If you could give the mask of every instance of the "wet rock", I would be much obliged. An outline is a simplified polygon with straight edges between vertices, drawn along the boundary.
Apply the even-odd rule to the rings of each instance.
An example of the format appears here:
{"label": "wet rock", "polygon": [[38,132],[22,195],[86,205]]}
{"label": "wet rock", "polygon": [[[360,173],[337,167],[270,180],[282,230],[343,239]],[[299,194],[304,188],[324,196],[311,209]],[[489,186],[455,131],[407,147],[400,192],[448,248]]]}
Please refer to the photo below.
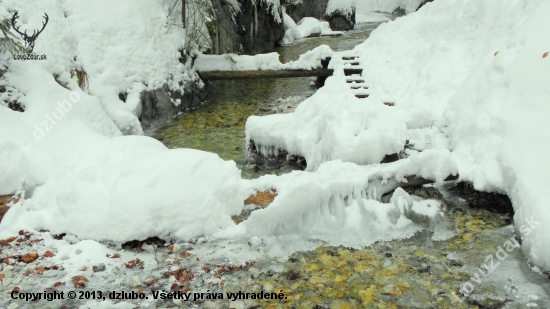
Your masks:
{"label": "wet rock", "polygon": [[467,297],[468,302],[474,305],[477,305],[485,309],[495,309],[502,308],[506,303],[512,300],[507,299],[507,291],[501,286],[496,284],[490,283],[483,283],[480,285],[475,287],[474,291]]}
{"label": "wet rock", "polygon": [[95,272],[100,272],[105,271],[106,267],[104,263],[100,263],[98,265],[94,265],[92,268],[94,273]]}
{"label": "wet rock", "polygon": [[490,210],[499,213],[507,213],[513,216],[514,210],[511,202],[507,195],[503,194],[484,192],[478,191],[473,188],[472,184],[464,183],[459,183],[455,186],[447,189],[447,191],[465,200],[471,208],[480,208]]}
{"label": "wet rock", "polygon": [[231,6],[227,1],[221,0],[213,0],[212,3],[218,26],[210,27],[209,33],[213,43],[212,52],[216,54],[231,53],[257,54],[279,45],[285,34],[284,26],[282,22],[282,11],[280,7],[277,11],[272,8],[273,4],[266,1],[259,1],[255,2],[246,0],[237,0],[240,6],[240,10],[235,14]]}

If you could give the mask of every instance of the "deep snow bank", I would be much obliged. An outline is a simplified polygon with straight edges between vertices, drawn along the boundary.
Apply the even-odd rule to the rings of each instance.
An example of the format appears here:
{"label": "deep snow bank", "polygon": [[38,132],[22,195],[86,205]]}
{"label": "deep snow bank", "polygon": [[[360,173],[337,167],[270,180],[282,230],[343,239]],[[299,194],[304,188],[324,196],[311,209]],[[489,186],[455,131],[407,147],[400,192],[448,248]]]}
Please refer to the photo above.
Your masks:
{"label": "deep snow bank", "polygon": [[[504,192],[510,196],[516,212],[515,223],[518,230],[528,219],[535,218],[540,224],[523,240],[522,249],[536,264],[550,271],[550,239],[542,227],[550,224],[550,210],[546,196],[550,166],[542,154],[548,151],[550,109],[546,103],[550,98],[547,85],[550,80],[550,57],[544,57],[550,49],[547,16],[550,11],[550,3],[542,0],[494,1],[453,0],[434,2],[415,13],[383,25],[373,32],[366,42],[346,54],[357,56],[363,71],[361,86],[368,87],[369,99],[356,99],[342,72],[347,64],[333,55],[332,65],[336,74],[327,80],[323,89],[300,105],[293,114],[252,117],[247,121],[247,137],[264,146],[264,152],[280,147],[305,157],[310,170],[316,170],[324,162],[337,159],[365,164],[378,162],[383,156],[401,150],[407,139],[414,140],[421,149],[444,148],[452,150],[462,180],[472,181],[477,189]],[[395,103],[393,107],[383,106],[384,101]]]}
{"label": "deep snow bank", "polygon": [[[49,15],[49,23],[36,42],[34,52],[47,55],[47,61],[16,61],[6,53],[1,53],[0,64],[8,68],[2,77],[9,89],[26,108],[25,112],[15,112],[0,104],[0,194],[11,194],[25,189],[27,198],[12,207],[0,225],[0,234],[4,236],[14,234],[20,229],[47,229],[57,233],[70,233],[97,240],[125,241],[153,236],[186,238],[212,233],[233,223],[229,216],[239,213],[243,205],[240,174],[234,162],[225,162],[216,155],[192,150],[169,150],[155,139],[139,136],[121,136],[125,133],[141,134],[141,128],[136,116],[139,112],[139,92],[168,83],[177,88],[190,79],[190,73],[178,60],[178,49],[183,43],[183,33],[178,28],[167,25],[165,12],[156,1],[110,1],[26,1],[5,1],[0,4],[1,19],[10,16],[6,9],[20,10],[20,27],[32,29],[40,25],[44,11]],[[89,94],[81,90],[70,71],[81,68],[89,73]],[[129,92],[126,104],[119,100],[118,93]]]}
{"label": "deep snow bank", "polygon": [[[42,17],[46,12],[49,16],[49,23],[36,41],[34,53],[47,55],[48,60],[35,63],[50,73],[58,75],[58,80],[72,89],[76,87],[76,77],[71,77],[71,72],[77,69],[87,72],[89,79],[89,93],[99,99],[106,112],[124,134],[141,134],[142,130],[138,120],[141,111],[140,92],[156,89],[166,84],[173,91],[182,92],[186,84],[197,79],[195,74],[178,61],[181,56],[179,52],[183,47],[185,34],[182,28],[170,25],[167,21],[165,9],[160,3],[145,0],[133,1],[72,1],[66,2],[48,1],[17,1],[9,0],[2,3],[4,9],[18,10],[20,17],[18,25],[23,29],[37,29],[43,21]],[[121,93],[127,96],[125,103],[118,98]],[[10,13],[4,12],[5,17],[10,17]],[[173,104],[177,105],[182,103],[174,101]]]}

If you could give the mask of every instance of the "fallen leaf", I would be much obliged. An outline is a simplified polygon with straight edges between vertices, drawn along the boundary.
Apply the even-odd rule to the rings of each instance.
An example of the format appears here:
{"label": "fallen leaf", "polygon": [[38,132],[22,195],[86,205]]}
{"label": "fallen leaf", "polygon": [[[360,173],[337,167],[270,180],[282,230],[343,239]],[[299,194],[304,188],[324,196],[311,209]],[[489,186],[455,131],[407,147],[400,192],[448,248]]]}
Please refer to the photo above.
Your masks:
{"label": "fallen leaf", "polygon": [[546,58],[548,56],[548,52],[545,52],[542,57],[542,58]]}
{"label": "fallen leaf", "polygon": [[4,274],[0,274],[0,281],[4,281],[3,280],[5,276]]}
{"label": "fallen leaf", "polygon": [[14,287],[12,290],[12,292],[19,292],[20,290],[20,288],[18,287]]}
{"label": "fallen leaf", "polygon": [[50,251],[46,251],[44,254],[44,257],[54,257],[55,255],[54,253]]}
{"label": "fallen leaf", "polygon": [[58,287],[62,285],[65,285],[65,282],[56,282],[55,284],[54,282],[54,287]]}
{"label": "fallen leaf", "polygon": [[188,287],[185,288],[181,290],[183,291],[180,292],[185,293],[186,293],[190,291],[191,289]]}
{"label": "fallen leaf", "polygon": [[107,254],[106,253],[106,257],[109,258],[114,258],[112,259],[116,258],[120,258],[120,256],[118,253],[113,255]]}
{"label": "fallen leaf", "polygon": [[499,52],[497,50],[494,54],[494,56],[497,56]]}
{"label": "fallen leaf", "polygon": [[73,283],[74,287],[77,288],[85,288],[85,283],[82,281],[77,281]]}
{"label": "fallen leaf", "polygon": [[80,270],[82,271],[86,271],[87,269],[87,267],[84,267]]}
{"label": "fallen leaf", "polygon": [[74,282],[79,281],[86,281],[87,283],[88,279],[86,277],[82,276],[74,276],[70,279]]}
{"label": "fallen leaf", "polygon": [[174,249],[174,245],[172,245],[168,247],[168,249],[169,251],[173,251]]}
{"label": "fallen leaf", "polygon": [[37,259],[38,255],[36,254],[28,254],[23,256],[22,255],[21,260],[26,263],[30,263]]}
{"label": "fallen leaf", "polygon": [[195,255],[187,251],[183,251],[181,254],[181,256],[185,257],[189,257]]}
{"label": "fallen leaf", "polygon": [[46,270],[46,269],[41,267],[37,267],[36,269],[35,267],[34,273],[38,275],[39,275],[43,274]]}
{"label": "fallen leaf", "polygon": [[5,240],[9,243],[13,242],[16,238],[17,237],[10,237]]}

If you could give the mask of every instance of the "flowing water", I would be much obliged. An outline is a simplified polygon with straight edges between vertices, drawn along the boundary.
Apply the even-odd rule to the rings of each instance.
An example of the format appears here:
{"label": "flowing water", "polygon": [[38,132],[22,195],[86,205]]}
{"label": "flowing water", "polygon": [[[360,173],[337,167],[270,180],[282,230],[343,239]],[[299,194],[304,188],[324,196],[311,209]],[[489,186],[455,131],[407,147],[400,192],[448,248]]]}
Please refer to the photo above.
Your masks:
{"label": "flowing water", "polygon": [[[306,77],[302,78],[231,80],[210,81],[206,83],[207,102],[204,106],[195,111],[186,114],[178,118],[171,124],[157,130],[153,136],[162,142],[169,148],[191,148],[216,153],[224,160],[235,160],[243,172],[243,178],[255,178],[263,174],[280,172],[276,170],[257,170],[245,167],[243,158],[245,135],[245,126],[247,118],[252,115],[264,115],[274,113],[290,112],[301,102],[313,94],[318,88],[312,84],[316,78]],[[278,47],[274,51],[280,53],[280,60],[284,63],[298,59],[300,55],[323,44],[330,46],[334,51],[348,50],[365,41],[379,23],[366,23],[357,25],[355,30],[347,32],[341,37],[321,37],[307,38],[295,41],[292,46]]]}
{"label": "flowing water", "polygon": [[[527,307],[548,308],[550,300],[545,294],[550,293],[550,285],[544,275],[533,273],[519,248],[509,254],[498,269],[478,283],[468,280],[482,269],[487,257],[494,254],[512,235],[511,214],[499,214],[483,209],[471,209],[463,199],[451,196],[455,205],[447,209],[446,214],[455,227],[451,229],[455,236],[443,241],[431,241],[428,229],[410,239],[379,243],[361,250],[321,247],[316,250],[296,253],[286,262],[279,266],[279,272],[260,272],[254,268],[227,276],[228,281],[224,289],[248,291],[260,286],[265,289],[282,290],[289,296],[288,302],[259,301],[250,303],[268,308],[372,308],[523,308]],[[248,169],[243,158],[246,120],[252,115],[292,112],[297,105],[317,90],[312,78],[290,78],[217,81],[206,82],[208,99],[205,105],[197,110],[183,115],[170,124],[154,132],[154,137],[170,148],[192,148],[215,153],[225,160],[235,160],[243,172],[243,178],[255,178],[267,173],[281,173],[286,171]],[[363,42],[379,24],[360,24],[356,29],[341,37],[320,37],[298,40],[291,46],[276,48],[282,62],[297,60],[300,55],[322,44],[328,45],[334,50],[348,50]],[[469,282],[475,290],[467,300],[457,293],[460,287]]]}

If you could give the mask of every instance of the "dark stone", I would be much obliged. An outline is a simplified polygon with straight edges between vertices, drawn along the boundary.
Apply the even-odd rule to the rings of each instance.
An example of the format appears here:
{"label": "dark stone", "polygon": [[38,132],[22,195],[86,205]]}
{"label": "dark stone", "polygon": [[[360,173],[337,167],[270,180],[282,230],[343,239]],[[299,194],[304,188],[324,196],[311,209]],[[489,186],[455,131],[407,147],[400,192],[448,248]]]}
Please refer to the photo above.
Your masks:
{"label": "dark stone", "polygon": [[353,29],[356,22],[356,16],[355,7],[353,7],[352,13],[348,13],[339,11],[336,11],[325,17],[327,19],[332,30],[337,31],[348,31]]}
{"label": "dark stone", "polygon": [[481,208],[493,211],[499,213],[507,213],[513,216],[514,210],[511,202],[508,196],[504,194],[476,191],[470,183],[461,182],[447,191],[463,199],[473,208]]}
{"label": "dark stone", "polygon": [[426,4],[434,1],[432,0],[423,0],[419,6],[417,10],[417,11],[421,8]]}
{"label": "dark stone", "polygon": [[234,53],[257,54],[272,49],[280,43],[284,36],[285,32],[284,26],[282,20],[282,13],[280,9],[275,13],[279,16],[274,16],[272,5],[259,0],[255,5],[252,1],[246,0],[238,0],[241,9],[234,17],[231,11],[231,7],[225,0],[212,0],[217,23],[209,26],[209,31],[213,44],[212,52],[215,54]]}
{"label": "dark stone", "polygon": [[[203,88],[200,83],[200,78],[183,86],[183,94],[179,91],[172,91],[166,84],[161,87],[154,90],[146,90],[141,93],[140,98],[142,109],[139,119],[144,130],[151,128],[160,126],[169,122],[179,113],[195,109],[200,106],[204,95]],[[173,103],[179,99],[181,103],[177,106]]]}
{"label": "dark stone", "polygon": [[385,156],[381,162],[380,162],[381,164],[394,162],[399,160],[399,155],[396,153],[392,154],[390,154]]}

